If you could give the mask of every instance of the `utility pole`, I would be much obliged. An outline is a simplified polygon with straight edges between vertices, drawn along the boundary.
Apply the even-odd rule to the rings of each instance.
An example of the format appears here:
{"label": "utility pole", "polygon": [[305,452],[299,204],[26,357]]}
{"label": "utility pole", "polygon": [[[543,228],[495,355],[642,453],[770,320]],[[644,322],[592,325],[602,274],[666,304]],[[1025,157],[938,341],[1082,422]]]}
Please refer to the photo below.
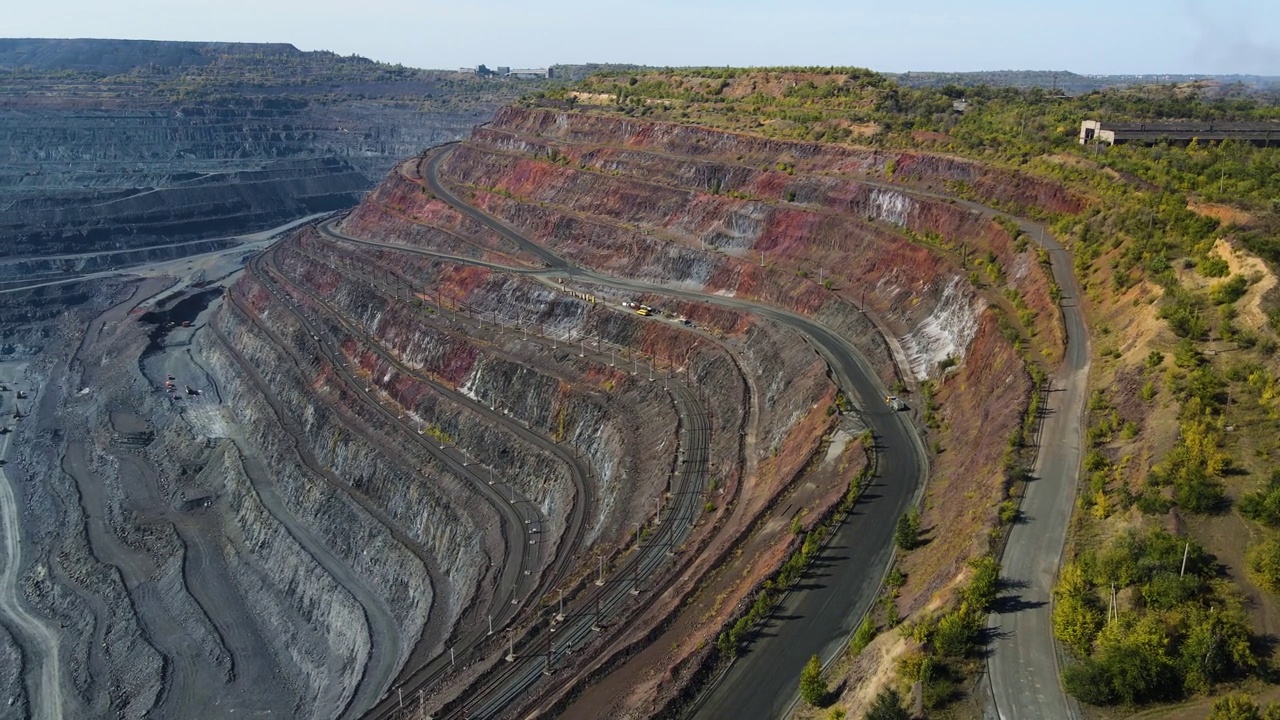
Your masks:
{"label": "utility pole", "polygon": [[598,554],[599,568],[599,574],[596,583],[597,586],[604,586],[604,561],[603,555]]}
{"label": "utility pole", "polygon": [[1181,566],[1180,577],[1185,576],[1185,571],[1189,553],[1190,542],[1188,541],[1185,546],[1184,550],[1184,554]]}

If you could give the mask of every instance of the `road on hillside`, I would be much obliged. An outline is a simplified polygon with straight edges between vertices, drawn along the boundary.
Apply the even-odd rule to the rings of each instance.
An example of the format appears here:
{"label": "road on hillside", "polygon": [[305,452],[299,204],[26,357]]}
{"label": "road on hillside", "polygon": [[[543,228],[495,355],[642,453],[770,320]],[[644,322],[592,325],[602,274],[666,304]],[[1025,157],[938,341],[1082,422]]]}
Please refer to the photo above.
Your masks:
{"label": "road on hillside", "polygon": [[[3,567],[0,571],[0,618],[20,642],[28,663],[34,658],[39,665],[38,672],[32,672],[28,669],[30,681],[28,696],[31,716],[43,720],[60,720],[64,715],[59,652],[59,634],[50,624],[25,609],[18,582],[21,568],[21,520],[13,487],[4,467],[0,465],[0,524],[3,528]],[[0,458],[6,458],[12,434],[7,432],[0,441]]]}
{"label": "road on hillside", "polygon": [[[897,518],[910,506],[927,473],[927,458],[918,435],[905,414],[891,411],[883,403],[884,388],[852,344],[817,322],[791,312],[742,300],[605,275],[576,267],[494,217],[463,202],[440,182],[437,168],[453,147],[446,147],[433,153],[421,164],[429,190],[459,211],[544,261],[550,268],[540,273],[547,276],[568,274],[584,281],[627,290],[681,297],[745,310],[796,330],[814,346],[833,370],[839,387],[859,404],[864,419],[876,434],[879,470],[864,498],[833,536],[799,586],[787,595],[749,648],[700,704],[700,716],[755,718],[781,715],[796,696],[800,670],[814,653],[828,659],[838,652],[865,610],[872,604],[892,554],[892,535]],[[348,239],[327,223],[320,225],[322,233],[339,240]],[[386,247],[438,257],[430,251],[387,243]],[[493,266],[454,257],[454,262]],[[382,244],[363,238],[363,244]]]}
{"label": "road on hillside", "polygon": [[[1052,592],[1073,507],[1082,455],[1084,412],[1090,363],[1087,331],[1080,302],[1081,292],[1070,255],[1042,224],[1014,217],[1023,231],[1049,253],[1054,280],[1062,290],[1061,302],[1066,340],[1063,365],[1051,380],[1033,476],[1020,507],[1020,519],[1011,529],[1002,560],[1001,577],[1012,590],[1001,595],[987,622],[994,638],[987,664],[994,712],[987,714],[1006,720],[1029,718],[1079,718],[1079,705],[1062,691],[1056,643],[1052,636],[1051,613]],[[932,192],[863,179],[865,184],[905,194],[944,200],[986,217],[1009,216],[981,204]]]}
{"label": "road on hillside", "polygon": [[[994,635],[988,669],[996,712],[1004,720],[1028,718],[1078,718],[1078,707],[1062,690],[1051,621],[1051,598],[1075,497],[1083,445],[1083,421],[1089,369],[1088,338],[1080,304],[1081,292],[1068,254],[1058,241],[1044,234],[1039,243],[1049,251],[1054,278],[1062,290],[1062,309],[1066,335],[1066,350],[1062,367],[1052,378],[1033,476],[1020,506],[1021,518],[1011,529],[1002,561],[1001,576],[1014,590],[1001,596],[987,623]],[[1021,228],[1034,238],[1045,229],[1024,220]]]}

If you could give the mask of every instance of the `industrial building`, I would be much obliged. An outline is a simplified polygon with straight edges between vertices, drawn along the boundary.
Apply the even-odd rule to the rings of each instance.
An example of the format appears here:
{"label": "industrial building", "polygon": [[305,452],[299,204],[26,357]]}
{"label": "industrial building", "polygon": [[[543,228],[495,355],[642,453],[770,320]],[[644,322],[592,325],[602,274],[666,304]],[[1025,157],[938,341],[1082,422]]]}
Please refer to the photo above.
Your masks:
{"label": "industrial building", "polygon": [[1080,144],[1097,143],[1113,144],[1136,143],[1150,145],[1161,143],[1187,144],[1194,140],[1198,142],[1220,142],[1226,140],[1249,143],[1262,146],[1280,145],[1280,122],[1232,122],[1175,120],[1119,123],[1085,119],[1081,124],[1079,139]]}
{"label": "industrial building", "polygon": [[518,79],[539,79],[544,78],[549,79],[554,77],[554,71],[550,68],[543,68],[527,69],[521,68],[513,69],[508,66],[499,66],[495,69],[490,69],[482,63],[474,68],[459,68],[458,72],[477,75],[481,77],[510,77]]}

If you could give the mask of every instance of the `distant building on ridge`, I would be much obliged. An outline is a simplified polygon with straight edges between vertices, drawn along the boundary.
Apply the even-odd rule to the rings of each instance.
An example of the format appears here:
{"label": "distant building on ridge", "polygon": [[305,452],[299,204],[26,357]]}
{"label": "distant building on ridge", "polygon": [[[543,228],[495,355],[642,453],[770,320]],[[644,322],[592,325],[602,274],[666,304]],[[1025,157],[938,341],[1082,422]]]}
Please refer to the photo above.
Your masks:
{"label": "distant building on ridge", "polygon": [[1097,143],[1115,144],[1134,143],[1149,145],[1162,143],[1187,144],[1194,140],[1201,142],[1218,142],[1229,140],[1263,146],[1280,145],[1280,122],[1250,122],[1186,121],[1180,120],[1116,123],[1096,120],[1084,120],[1081,124],[1079,139],[1080,144]]}

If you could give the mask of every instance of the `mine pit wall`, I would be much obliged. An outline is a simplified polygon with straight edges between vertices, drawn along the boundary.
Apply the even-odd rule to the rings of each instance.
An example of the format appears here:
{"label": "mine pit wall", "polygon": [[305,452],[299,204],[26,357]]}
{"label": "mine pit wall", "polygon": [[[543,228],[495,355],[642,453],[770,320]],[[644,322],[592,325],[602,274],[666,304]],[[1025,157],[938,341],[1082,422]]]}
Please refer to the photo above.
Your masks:
{"label": "mine pit wall", "polygon": [[[298,456],[271,408],[232,358],[211,342],[208,349],[211,362],[227,387],[228,396],[243,399],[233,408],[237,423],[262,430],[252,441],[274,474],[290,510],[382,597],[401,628],[400,661],[406,659],[429,621],[433,627],[437,653],[443,638],[453,627],[465,606],[472,601],[490,558],[502,554],[499,541],[478,527],[497,528],[497,518],[488,508],[475,506],[449,481],[404,481],[408,473],[376,448],[358,439],[364,428],[338,416],[314,397],[329,381],[322,376],[306,378],[298,376],[291,359],[277,349],[251,324],[229,309],[218,318],[225,332],[264,375],[288,414],[302,426],[304,448],[379,509],[431,556],[427,565],[390,534],[390,530],[343,492],[300,468]],[[284,311],[267,313],[269,321],[279,328]],[[417,466],[430,467],[428,459],[413,457]],[[450,504],[447,497],[459,499],[459,507]]]}
{"label": "mine pit wall", "polygon": [[32,716],[22,673],[24,669],[23,658],[21,651],[13,637],[4,627],[0,626],[0,687],[5,688],[8,696],[7,706],[0,710],[0,720],[21,720]]}
{"label": "mine pit wall", "polygon": [[344,218],[339,227],[345,233],[353,237],[400,243],[415,247],[425,247],[441,252],[468,257],[484,257],[509,262],[513,259],[527,264],[539,264],[536,258],[526,254],[485,226],[440,201],[433,201],[423,182],[407,179],[397,168]]}
{"label": "mine pit wall", "polygon": [[[87,703],[97,713],[125,699],[137,707],[123,709],[126,716],[137,717],[149,712],[191,712],[186,699],[172,696],[180,686],[233,684],[246,667],[264,667],[262,661],[231,656],[214,624],[253,624],[262,647],[252,649],[275,659],[265,665],[276,668],[297,717],[316,717],[347,704],[359,683],[369,653],[369,640],[362,609],[260,504],[241,468],[235,448],[211,434],[203,407],[177,412],[138,372],[138,358],[147,342],[146,327],[127,321],[110,329],[123,339],[96,352],[111,353],[100,362],[89,356],[80,383],[101,395],[101,405],[112,409],[112,420],[83,410],[89,399],[77,395],[64,402],[67,436],[83,439],[88,476],[82,481],[103,485],[107,529],[137,562],[153,564],[149,576],[130,579],[130,609],[139,622],[138,637],[132,644],[147,643],[165,655],[162,671],[155,671],[148,681],[161,689],[159,696],[132,674],[149,672],[148,665],[119,656],[132,645],[127,639],[105,634],[96,667],[110,674],[92,678],[92,695]],[[228,533],[211,538],[228,576],[228,588],[190,587],[184,569],[189,549],[174,524],[186,509],[176,498],[185,493],[211,493]],[[113,428],[116,409],[156,420],[154,436],[138,449],[115,450],[127,435]],[[92,668],[99,645],[98,629],[90,629],[84,663]],[[214,607],[202,607],[194,598],[221,594],[230,595]],[[195,649],[205,657],[193,666],[182,666],[180,658]],[[260,691],[271,680],[260,676],[246,682]],[[109,591],[87,601],[91,607],[113,597]],[[192,570],[194,581],[208,583],[211,577]],[[164,631],[176,623],[184,629],[181,636]],[[153,469],[155,485],[138,476]],[[253,614],[227,616],[241,608],[253,608]],[[102,382],[105,375],[114,376],[120,384]],[[80,427],[87,415],[93,424]],[[88,500],[79,497],[75,509]],[[205,612],[223,613],[212,619]]]}
{"label": "mine pit wall", "polygon": [[534,108],[505,107],[496,114],[489,128],[574,143],[640,149],[679,157],[716,159],[734,158],[737,163],[751,167],[773,167],[780,161],[794,163],[797,172],[887,176],[889,166],[895,179],[941,185],[964,183],[989,202],[1022,209],[1035,208],[1057,213],[1077,213],[1088,204],[1084,198],[1055,182],[957,157],[928,153],[780,140],[677,123],[656,122],[613,116]]}
{"label": "mine pit wall", "polygon": [[[58,626],[65,682],[64,699],[68,712],[85,712],[129,718],[144,718],[161,695],[166,670],[164,660],[149,641],[118,571],[97,558],[91,551],[80,498],[75,482],[61,467],[67,439],[73,431],[85,436],[90,432],[83,409],[69,409],[67,401],[80,387],[65,369],[90,320],[109,307],[128,298],[134,290],[133,284],[110,282],[76,284],[3,295],[5,322],[2,350],[10,360],[29,361],[23,380],[36,387],[42,415],[13,425],[15,434],[6,473],[21,499],[24,568],[17,587],[37,615]],[[21,660],[8,667],[19,673],[31,657],[24,653]],[[29,701],[22,689],[13,708],[20,708]]]}
{"label": "mine pit wall", "polygon": [[350,207],[368,187],[368,180],[345,162],[329,158],[278,162],[262,169],[229,173],[190,185],[164,187],[102,202],[92,197],[73,197],[60,204],[30,200],[0,208],[0,237],[9,239],[10,251],[17,255],[62,254],[128,249],[257,231],[311,214]]}
{"label": "mine pit wall", "polygon": [[[403,363],[487,406],[500,404],[505,411],[552,441],[566,442],[585,455],[596,474],[597,495],[585,542],[593,544],[614,529],[626,530],[627,520],[645,508],[635,498],[652,496],[666,483],[638,461],[660,446],[674,450],[676,415],[661,387],[637,382],[627,373],[600,367],[544,367],[546,360],[516,341],[493,335],[480,344],[438,328],[413,303],[391,300],[363,283],[348,281],[305,255],[284,253],[289,274],[318,291]],[[363,368],[417,419],[437,427],[503,480],[514,478],[521,491],[536,501],[549,519],[553,538],[561,535],[576,499],[567,467],[502,431],[490,427],[477,415],[446,400],[390,370],[381,359],[369,353],[357,353]],[[493,274],[466,296],[487,316],[494,310],[510,323],[518,306],[530,316],[539,311],[546,331],[567,335],[570,330],[579,333],[585,304],[544,287]],[[414,283],[429,283],[430,269],[402,256],[399,271],[414,266]],[[445,294],[457,298],[455,287]]]}
{"label": "mine pit wall", "polygon": [[232,247],[237,241],[226,239],[213,239],[178,245],[159,246],[139,250],[108,253],[70,258],[34,258],[0,263],[0,283],[29,282],[40,280],[63,280],[70,273],[89,273],[166,261],[197,254],[210,253]]}
{"label": "mine pit wall", "polygon": [[262,504],[242,468],[238,452],[231,446],[225,453],[220,475],[224,478],[228,506],[234,509],[233,532],[221,547],[238,594],[247,599],[255,614],[243,620],[259,626],[259,636],[270,640],[269,651],[274,655],[296,699],[295,717],[334,717],[352,700],[368,662],[371,642],[364,609],[305,551]]}
{"label": "mine pit wall", "polygon": [[[1007,475],[1003,462],[1010,435],[1020,430],[1033,385],[1020,356],[1003,337],[994,314],[989,311],[983,315],[965,362],[939,380],[935,396],[940,420],[946,431],[942,453],[931,460],[930,495],[922,509],[922,525],[931,528],[931,537],[945,540],[930,546],[930,553],[906,555],[906,573],[927,581],[907,584],[898,600],[901,616],[907,617],[932,601],[936,593],[965,572],[967,559],[991,550],[991,537],[985,529],[997,527],[999,506],[1007,495]],[[920,561],[931,563],[932,567],[914,567]]]}
{"label": "mine pit wall", "polygon": [[[586,171],[463,145],[450,156],[445,170],[460,183],[503,193],[478,193],[476,199],[500,216],[531,229],[575,259],[605,269],[632,274],[647,265],[657,271],[642,276],[675,277],[710,289],[762,296],[767,290],[759,286],[780,284],[794,289],[791,294],[819,290],[815,279],[796,278],[787,270],[770,272],[758,267],[758,253],[786,267],[826,268],[826,279],[876,289],[865,301],[894,334],[915,345],[911,374],[921,380],[948,354],[962,355],[984,303],[976,299],[968,281],[956,282],[952,276],[964,275],[958,263],[904,238],[894,226],[920,233],[936,233],[951,243],[969,245],[970,257],[990,253],[1013,273],[1011,281],[1037,312],[1037,328],[1050,332],[1054,346],[1061,345],[1061,321],[1049,293],[1049,278],[1029,248],[1016,258],[1004,229],[947,204],[835,178],[792,178],[783,172],[747,171],[745,191],[753,197],[773,197],[770,202],[713,195],[704,188],[678,188],[661,183],[667,176],[638,178]],[[814,207],[782,202],[782,183],[806,184]],[[650,232],[703,242],[718,252],[708,253],[653,237]],[[601,225],[618,227],[607,245],[601,243]],[[624,252],[606,253],[601,247],[621,248]],[[737,264],[719,253],[743,258]],[[939,301],[948,306],[935,313]]]}
{"label": "mine pit wall", "polygon": [[[901,153],[876,155],[731,136],[695,128],[672,127],[570,114],[543,125],[547,113],[501,112],[492,129],[478,128],[470,142],[453,151],[441,171],[469,199],[577,261],[618,274],[756,298],[807,314],[858,343],[888,386],[894,375],[891,353],[868,320],[833,293],[814,292],[816,281],[770,275],[753,262],[752,251],[813,272],[820,266],[838,285],[853,284],[841,294],[866,306],[892,335],[913,379],[935,378],[948,451],[934,459],[933,502],[925,508],[925,521],[941,537],[959,537],[932,566],[919,568],[927,582],[899,601],[905,613],[915,611],[962,572],[967,558],[988,550],[987,529],[1006,490],[1001,462],[1009,435],[1019,428],[1032,385],[1021,358],[1001,333],[995,307],[968,281],[957,257],[963,244],[970,260],[990,253],[998,260],[1007,280],[1037,315],[1028,331],[1041,334],[1051,362],[1060,357],[1064,332],[1047,271],[1030,249],[1018,254],[1004,229],[957,206],[847,179],[772,171],[780,157],[794,162],[797,169],[850,173],[883,172],[890,161],[900,168],[893,177],[926,184],[959,183],[1002,206],[1058,211],[1082,207],[1081,201],[1054,184],[940,157]],[[713,181],[753,199],[723,197],[709,192]],[[700,240],[746,262],[695,251]],[[937,363],[950,355],[964,361],[948,374]],[[572,139],[577,147],[504,130]],[[908,240],[898,228],[924,237],[929,247]],[[698,156],[698,160],[655,155],[651,150]],[[946,499],[963,497],[963,512],[955,512]],[[717,163],[716,158],[737,156],[737,163]],[[538,124],[519,124],[536,115]]]}
{"label": "mine pit wall", "polygon": [[[680,304],[680,311],[705,328],[729,337],[730,347],[741,346],[743,370],[716,345],[670,325],[619,312],[589,311],[590,306],[560,291],[513,276],[441,266],[418,256],[324,242],[302,231],[298,241],[304,253],[355,261],[369,273],[380,267],[424,289],[428,303],[437,289],[446,298],[471,304],[486,317],[496,314],[509,323],[518,317],[562,338],[587,336],[656,356],[664,367],[681,367],[691,384],[704,386],[713,402],[714,424],[712,458],[715,479],[733,496],[740,483],[743,463],[738,442],[749,397],[742,373],[749,374],[764,400],[756,400],[758,441],[765,452],[777,455],[766,460],[765,475],[751,491],[752,502],[762,502],[790,480],[826,430],[824,423],[812,431],[794,432],[798,426],[813,427],[812,417],[824,418],[835,391],[818,356],[791,332],[751,320],[744,313],[697,303]],[[597,525],[628,531],[632,520],[651,511],[647,503],[664,485],[670,466],[657,473],[637,472],[636,455],[654,455],[653,448],[674,447],[659,429],[676,427],[665,394],[649,382],[630,383],[628,374],[590,367],[549,379],[508,360],[525,358],[526,351],[514,340],[496,356],[488,348],[505,340],[498,336],[489,338],[478,355],[466,342],[423,326],[424,316],[409,303],[392,302],[350,289],[326,266],[301,270],[299,277],[317,291],[349,307],[345,315],[364,319],[366,332],[381,338],[404,362],[489,404],[500,399],[510,412],[546,436],[566,440],[586,453],[602,476]],[[566,388],[604,387],[611,383],[614,399],[603,413],[598,402]],[[619,303],[623,295],[606,288],[585,286],[576,289]],[[285,245],[285,264],[303,262]],[[649,399],[632,400],[632,392],[648,393]],[[546,360],[526,358],[542,369]]]}
{"label": "mine pit wall", "polygon": [[[563,538],[569,513],[577,501],[569,469],[551,456],[529,446],[507,431],[493,427],[477,413],[436,393],[427,385],[401,372],[365,346],[364,338],[351,337],[335,323],[329,329],[338,337],[364,373],[413,417],[436,427],[485,466],[492,468],[497,479],[513,481],[522,494],[532,500],[548,518],[546,549],[550,553]],[[469,364],[472,377],[480,371],[476,366],[476,350],[421,324],[406,302],[392,303],[363,283],[345,283],[333,285],[326,298],[399,360],[411,367],[423,368],[433,358],[445,358],[446,367],[459,376]],[[286,259],[284,270],[304,283],[317,282],[329,287],[337,275],[306,258],[296,256]],[[551,398],[502,396],[518,417],[529,408],[553,407]],[[524,367],[497,369],[516,376],[511,384],[529,393],[538,388],[531,377],[521,377]],[[297,296],[300,303],[315,306],[309,295]],[[331,277],[314,277],[322,273]]]}

